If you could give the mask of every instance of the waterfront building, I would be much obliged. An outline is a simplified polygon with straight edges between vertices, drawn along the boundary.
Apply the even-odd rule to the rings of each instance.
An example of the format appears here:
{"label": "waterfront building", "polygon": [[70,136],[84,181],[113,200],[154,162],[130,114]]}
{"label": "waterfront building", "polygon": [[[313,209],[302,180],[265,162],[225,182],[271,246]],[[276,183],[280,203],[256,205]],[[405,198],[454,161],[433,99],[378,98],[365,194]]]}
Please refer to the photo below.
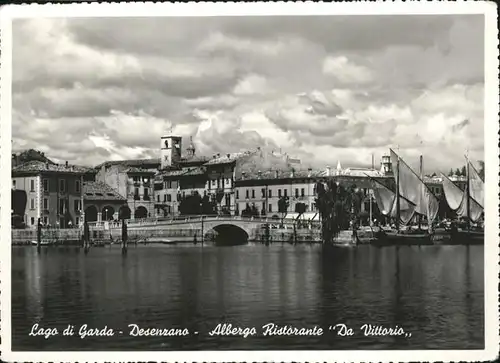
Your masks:
{"label": "waterfront building", "polygon": [[118,219],[124,218],[141,219],[155,216],[153,189],[153,179],[156,172],[154,168],[160,161],[144,160],[131,161],[127,160],[116,162],[109,162],[101,164],[100,168],[96,175],[96,181],[102,183],[106,184],[115,191],[127,201],[127,207],[123,207],[118,215]]}
{"label": "waterfront building", "polygon": [[121,215],[130,214],[130,210],[127,204],[127,199],[121,195],[115,190],[108,185],[102,182],[88,181],[83,183],[83,201],[86,221],[91,222],[98,221],[96,222],[118,220]]}
{"label": "waterfront building", "polygon": [[276,170],[254,171],[242,171],[235,183],[236,214],[240,214],[244,211],[255,207],[260,216],[266,216],[274,218],[281,218],[278,208],[278,202],[283,197],[288,197],[289,203],[288,213],[295,213],[297,203],[305,203],[306,216],[313,218],[316,212],[315,203],[315,192],[314,188],[318,177],[324,176],[322,172],[313,172],[311,169],[307,171],[281,170]]}
{"label": "waterfront building", "polygon": [[93,175],[87,168],[67,164],[58,164],[47,161],[31,161],[12,167],[12,189],[25,191],[27,198],[24,222],[27,227],[35,228],[39,217],[43,224],[63,228],[80,225],[84,219],[83,206],[83,190],[84,176]]}

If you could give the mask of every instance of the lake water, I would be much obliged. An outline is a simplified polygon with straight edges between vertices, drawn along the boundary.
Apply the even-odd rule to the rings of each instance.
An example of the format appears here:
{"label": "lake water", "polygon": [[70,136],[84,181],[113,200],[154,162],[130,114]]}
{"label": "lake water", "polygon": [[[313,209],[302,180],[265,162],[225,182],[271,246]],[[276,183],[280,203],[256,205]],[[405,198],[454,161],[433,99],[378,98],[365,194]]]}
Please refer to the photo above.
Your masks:
{"label": "lake water", "polygon": [[[12,288],[13,350],[223,350],[349,349],[484,349],[484,246],[373,247],[341,248],[326,250],[320,246],[277,244],[270,245],[249,244],[235,247],[195,246],[150,246],[131,247],[124,257],[119,247],[94,248],[86,255],[78,248],[43,248],[39,254],[35,247],[13,247],[12,252]],[[262,336],[261,327],[268,323],[304,328],[322,327],[324,334],[320,336]],[[191,335],[183,337],[130,337],[128,324],[137,324],[143,328],[186,328]],[[230,323],[234,326],[256,327],[257,335],[245,338],[208,335],[220,323]],[[404,328],[412,336],[364,336],[359,328],[365,323]],[[112,328],[116,336],[79,338],[77,331],[84,323],[90,328]],[[35,322],[44,328],[57,328],[59,335],[48,338],[28,336]],[[327,328],[341,322],[354,329],[355,336],[341,337]],[[69,324],[75,326],[75,336],[63,336],[62,332]]]}

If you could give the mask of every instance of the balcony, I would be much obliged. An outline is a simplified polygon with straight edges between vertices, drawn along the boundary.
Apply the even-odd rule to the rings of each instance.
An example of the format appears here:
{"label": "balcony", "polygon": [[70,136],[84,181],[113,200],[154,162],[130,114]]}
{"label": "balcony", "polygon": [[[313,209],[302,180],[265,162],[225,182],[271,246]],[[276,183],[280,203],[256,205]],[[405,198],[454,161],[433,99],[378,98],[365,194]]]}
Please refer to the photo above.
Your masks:
{"label": "balcony", "polygon": [[151,199],[152,198],[148,195],[144,195],[143,198],[144,201],[150,201]]}
{"label": "balcony", "polygon": [[136,200],[140,200],[140,195],[136,195],[138,194],[134,195],[133,199]]}

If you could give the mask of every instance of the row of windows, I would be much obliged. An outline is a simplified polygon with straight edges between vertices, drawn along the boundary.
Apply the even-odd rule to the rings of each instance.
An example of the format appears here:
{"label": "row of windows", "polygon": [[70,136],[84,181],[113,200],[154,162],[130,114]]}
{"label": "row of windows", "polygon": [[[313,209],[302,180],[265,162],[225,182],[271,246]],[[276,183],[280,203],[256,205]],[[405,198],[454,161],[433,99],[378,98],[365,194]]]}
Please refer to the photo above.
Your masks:
{"label": "row of windows", "polygon": [[[268,204],[268,208],[267,212],[273,212],[272,204]],[[311,210],[315,210],[315,205],[313,202],[311,205]],[[262,207],[260,211],[264,210],[265,206],[265,203],[262,203]],[[310,206],[306,204],[306,211],[308,211],[309,207]],[[250,207],[248,203],[246,204],[246,208],[248,208]]]}
{"label": "row of windows", "polygon": [[[163,197],[163,202],[170,202],[172,201],[172,197],[171,194],[164,194]],[[157,201],[159,204],[160,200],[160,195],[157,195]]]}
{"label": "row of windows", "polygon": [[[305,197],[305,188],[300,188],[300,195],[299,192],[299,188],[295,188],[295,196],[296,198],[301,197]],[[266,197],[266,188],[262,188],[261,191],[261,197],[264,198]],[[245,193],[245,197],[246,199],[250,199],[250,190],[247,189]],[[273,194],[271,189],[268,189],[268,198],[272,198]],[[286,197],[288,196],[288,189],[283,189],[283,196]],[[282,198],[282,189],[278,189],[278,198]],[[254,199],[255,197],[255,191],[253,188],[251,191],[251,198]],[[239,199],[239,190],[236,190],[236,199]]]}
{"label": "row of windows", "polygon": [[[66,212],[66,208],[67,200],[63,199],[59,199],[59,214],[63,214]],[[74,200],[74,211],[78,211],[77,212],[81,210],[81,200]],[[43,210],[48,210],[49,208],[49,199],[44,197],[43,202]],[[30,209],[34,210],[36,205],[35,200],[36,199],[32,198],[30,200]]]}

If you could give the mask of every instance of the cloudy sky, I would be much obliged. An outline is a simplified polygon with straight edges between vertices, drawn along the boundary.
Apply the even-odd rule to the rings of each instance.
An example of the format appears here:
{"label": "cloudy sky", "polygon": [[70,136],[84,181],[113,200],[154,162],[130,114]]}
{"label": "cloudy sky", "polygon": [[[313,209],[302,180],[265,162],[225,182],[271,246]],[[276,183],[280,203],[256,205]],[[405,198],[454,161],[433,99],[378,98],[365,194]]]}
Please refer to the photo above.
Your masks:
{"label": "cloudy sky", "polygon": [[150,18],[88,18],[15,20],[13,27],[13,149],[37,148],[55,159],[92,166],[103,161],[158,156],[160,136],[170,132],[194,139],[198,154],[234,152],[262,146],[282,150],[314,167],[336,166],[338,159],[345,166],[370,165],[372,152],[378,164],[381,154],[399,146],[401,156],[414,166],[420,154],[424,154],[426,170],[461,166],[466,148],[474,159],[483,159],[484,21],[481,15],[385,16]]}

